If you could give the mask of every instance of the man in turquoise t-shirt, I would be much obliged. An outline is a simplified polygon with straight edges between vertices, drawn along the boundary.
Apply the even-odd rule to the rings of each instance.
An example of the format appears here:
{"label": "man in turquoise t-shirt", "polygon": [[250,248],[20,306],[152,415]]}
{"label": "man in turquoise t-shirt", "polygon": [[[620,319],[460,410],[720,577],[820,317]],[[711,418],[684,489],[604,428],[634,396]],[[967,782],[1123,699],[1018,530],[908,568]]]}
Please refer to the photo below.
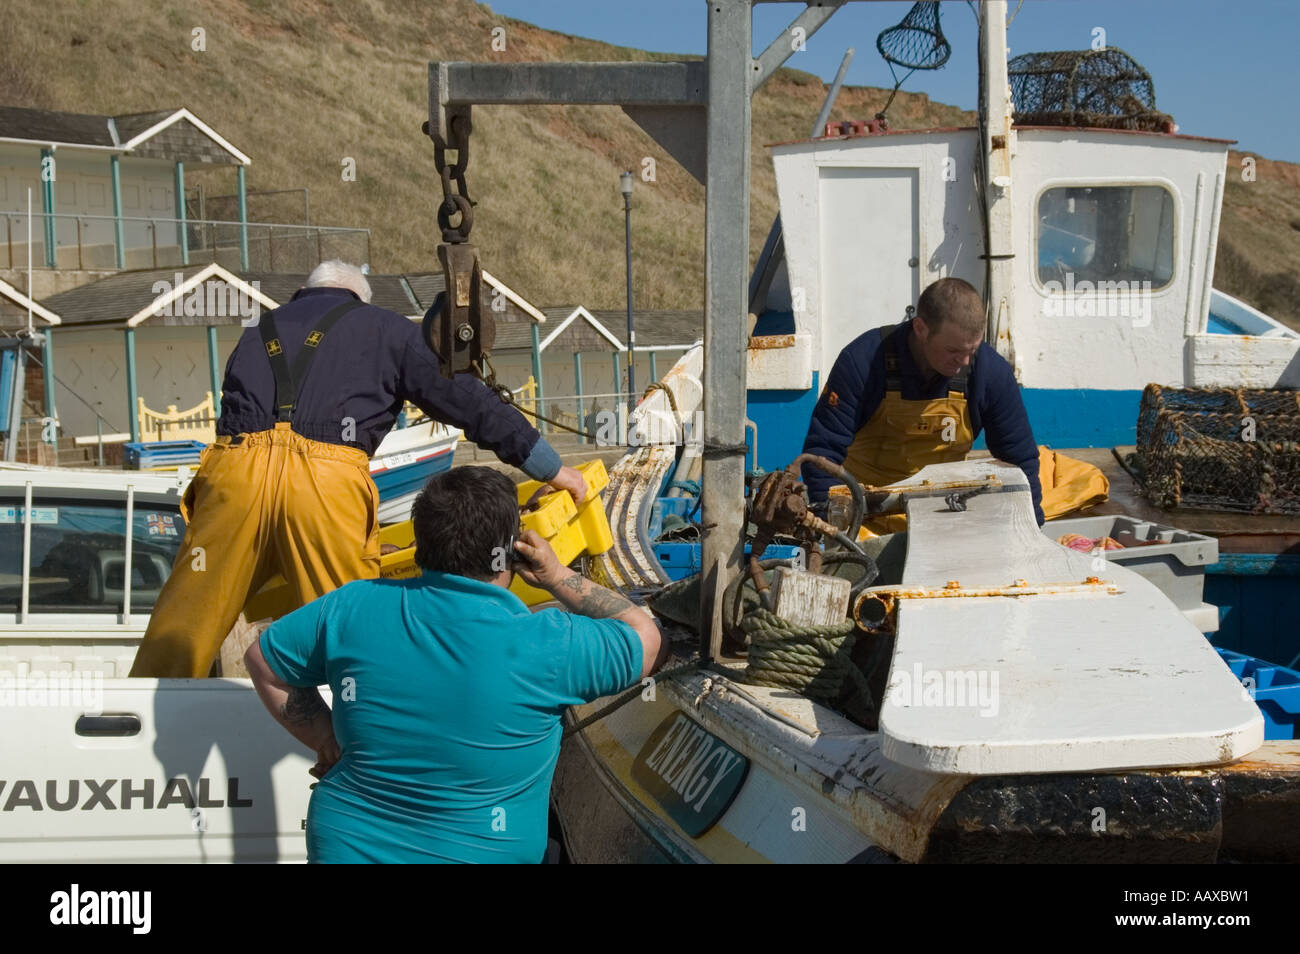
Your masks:
{"label": "man in turquoise t-shirt", "polygon": [[[549,789],[560,746],[563,709],[624,690],[658,668],[667,647],[649,613],[561,565],[546,541],[531,531],[520,534],[516,492],[508,478],[485,467],[460,467],[434,477],[412,507],[419,578],[351,582],[274,623],[249,649],[245,661],[259,694],[277,721],[319,755],[307,822],[308,859],[317,862],[539,862],[546,847]],[[513,547],[521,577],[547,590],[571,612],[551,608],[533,614],[507,587],[512,576],[507,557]],[[314,687],[328,683],[333,693],[332,714]]]}

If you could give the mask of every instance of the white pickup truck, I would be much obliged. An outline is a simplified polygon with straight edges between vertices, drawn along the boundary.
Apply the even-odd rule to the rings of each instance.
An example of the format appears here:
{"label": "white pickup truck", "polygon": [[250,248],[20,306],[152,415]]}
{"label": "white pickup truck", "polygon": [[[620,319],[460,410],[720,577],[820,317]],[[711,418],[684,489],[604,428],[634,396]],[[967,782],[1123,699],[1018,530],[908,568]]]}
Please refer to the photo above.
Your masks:
{"label": "white pickup truck", "polygon": [[304,830],[314,756],[270,719],[247,679],[128,679],[127,675],[154,602],[185,533],[178,502],[188,474],[66,470],[6,465],[0,468],[0,862],[304,861]]}

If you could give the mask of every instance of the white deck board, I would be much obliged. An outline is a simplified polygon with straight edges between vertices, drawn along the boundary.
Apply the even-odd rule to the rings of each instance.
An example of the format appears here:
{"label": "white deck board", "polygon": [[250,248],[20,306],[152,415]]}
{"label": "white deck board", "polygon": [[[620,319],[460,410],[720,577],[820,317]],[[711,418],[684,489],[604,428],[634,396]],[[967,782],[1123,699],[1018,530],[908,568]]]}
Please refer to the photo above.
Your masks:
{"label": "white deck board", "polygon": [[1095,572],[1091,557],[1057,545],[1038,532],[1024,475],[1013,466],[985,460],[927,468],[910,481],[969,479],[993,473],[1015,491],[980,495],[967,500],[964,514],[949,511],[942,497],[913,500],[908,506],[910,530],[903,585],[941,588],[954,579],[964,587],[1003,586],[1021,578],[1030,584],[1079,583],[1092,574],[1119,585],[1119,594],[909,599],[900,604],[896,647],[880,721],[883,754],[901,764],[932,772],[972,774],[1067,772],[1223,763],[1244,756],[1263,744],[1263,717],[1207,641],[1157,588],[1136,574],[1112,563]]}

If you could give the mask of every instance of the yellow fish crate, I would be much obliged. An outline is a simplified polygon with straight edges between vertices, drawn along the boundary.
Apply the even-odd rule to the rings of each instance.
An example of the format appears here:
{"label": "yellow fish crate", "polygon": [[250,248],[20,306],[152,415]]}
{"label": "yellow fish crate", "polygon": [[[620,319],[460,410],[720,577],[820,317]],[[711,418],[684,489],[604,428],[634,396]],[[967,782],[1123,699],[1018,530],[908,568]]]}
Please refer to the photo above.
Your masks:
{"label": "yellow fish crate", "polygon": [[[552,492],[541,496],[521,518],[522,527],[534,530],[547,539],[562,564],[567,565],[582,555],[594,556],[608,551],[614,543],[601,495],[610,482],[603,461],[594,459],[576,467],[587,483],[588,495],[583,504],[577,506],[568,492]],[[410,520],[380,528],[380,544],[399,548],[381,556],[381,578],[400,579],[418,576],[421,572],[414,560],[414,534]],[[293,610],[291,591],[281,576],[277,576],[247,602],[244,612],[249,621],[282,616]],[[527,585],[516,576],[509,589],[527,605],[535,605],[553,599],[544,591]],[[523,508],[543,485],[536,480],[516,485],[519,506]]]}
{"label": "yellow fish crate", "polygon": [[[594,556],[607,552],[614,543],[601,495],[610,480],[601,459],[594,459],[577,467],[587,484],[588,497],[581,505],[576,505],[568,492],[551,492],[540,497],[531,509],[521,515],[522,527],[535,531],[548,541],[562,564],[567,565],[582,555]],[[421,571],[414,561],[414,536],[411,521],[383,527],[380,532],[380,542],[402,548],[381,557],[381,577],[397,579],[418,576]],[[509,589],[527,605],[535,605],[553,599],[546,591],[529,586],[516,576]],[[544,484],[537,481],[528,481],[517,485],[517,500],[522,509]]]}

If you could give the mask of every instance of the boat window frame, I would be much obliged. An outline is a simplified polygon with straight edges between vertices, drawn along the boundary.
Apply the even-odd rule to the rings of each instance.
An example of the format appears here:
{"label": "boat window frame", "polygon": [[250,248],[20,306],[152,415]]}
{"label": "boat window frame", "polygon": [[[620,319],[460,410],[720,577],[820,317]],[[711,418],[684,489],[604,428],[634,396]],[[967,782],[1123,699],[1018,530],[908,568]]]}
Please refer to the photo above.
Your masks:
{"label": "boat window frame", "polygon": [[[1029,235],[1030,280],[1036,292],[1044,299],[1062,293],[1049,289],[1039,277],[1038,252],[1041,233],[1038,209],[1045,193],[1054,189],[1069,188],[1088,188],[1159,187],[1167,193],[1172,201],[1171,248],[1171,271],[1168,281],[1159,287],[1153,287],[1149,294],[1154,298],[1173,294],[1180,283],[1184,271],[1181,266],[1182,193],[1175,182],[1165,177],[1156,176],[1142,177],[1125,176],[1119,177],[1071,177],[1059,177],[1043,180],[1033,195],[1029,214],[1034,226]],[[1105,297],[1094,289],[1093,296]]]}

